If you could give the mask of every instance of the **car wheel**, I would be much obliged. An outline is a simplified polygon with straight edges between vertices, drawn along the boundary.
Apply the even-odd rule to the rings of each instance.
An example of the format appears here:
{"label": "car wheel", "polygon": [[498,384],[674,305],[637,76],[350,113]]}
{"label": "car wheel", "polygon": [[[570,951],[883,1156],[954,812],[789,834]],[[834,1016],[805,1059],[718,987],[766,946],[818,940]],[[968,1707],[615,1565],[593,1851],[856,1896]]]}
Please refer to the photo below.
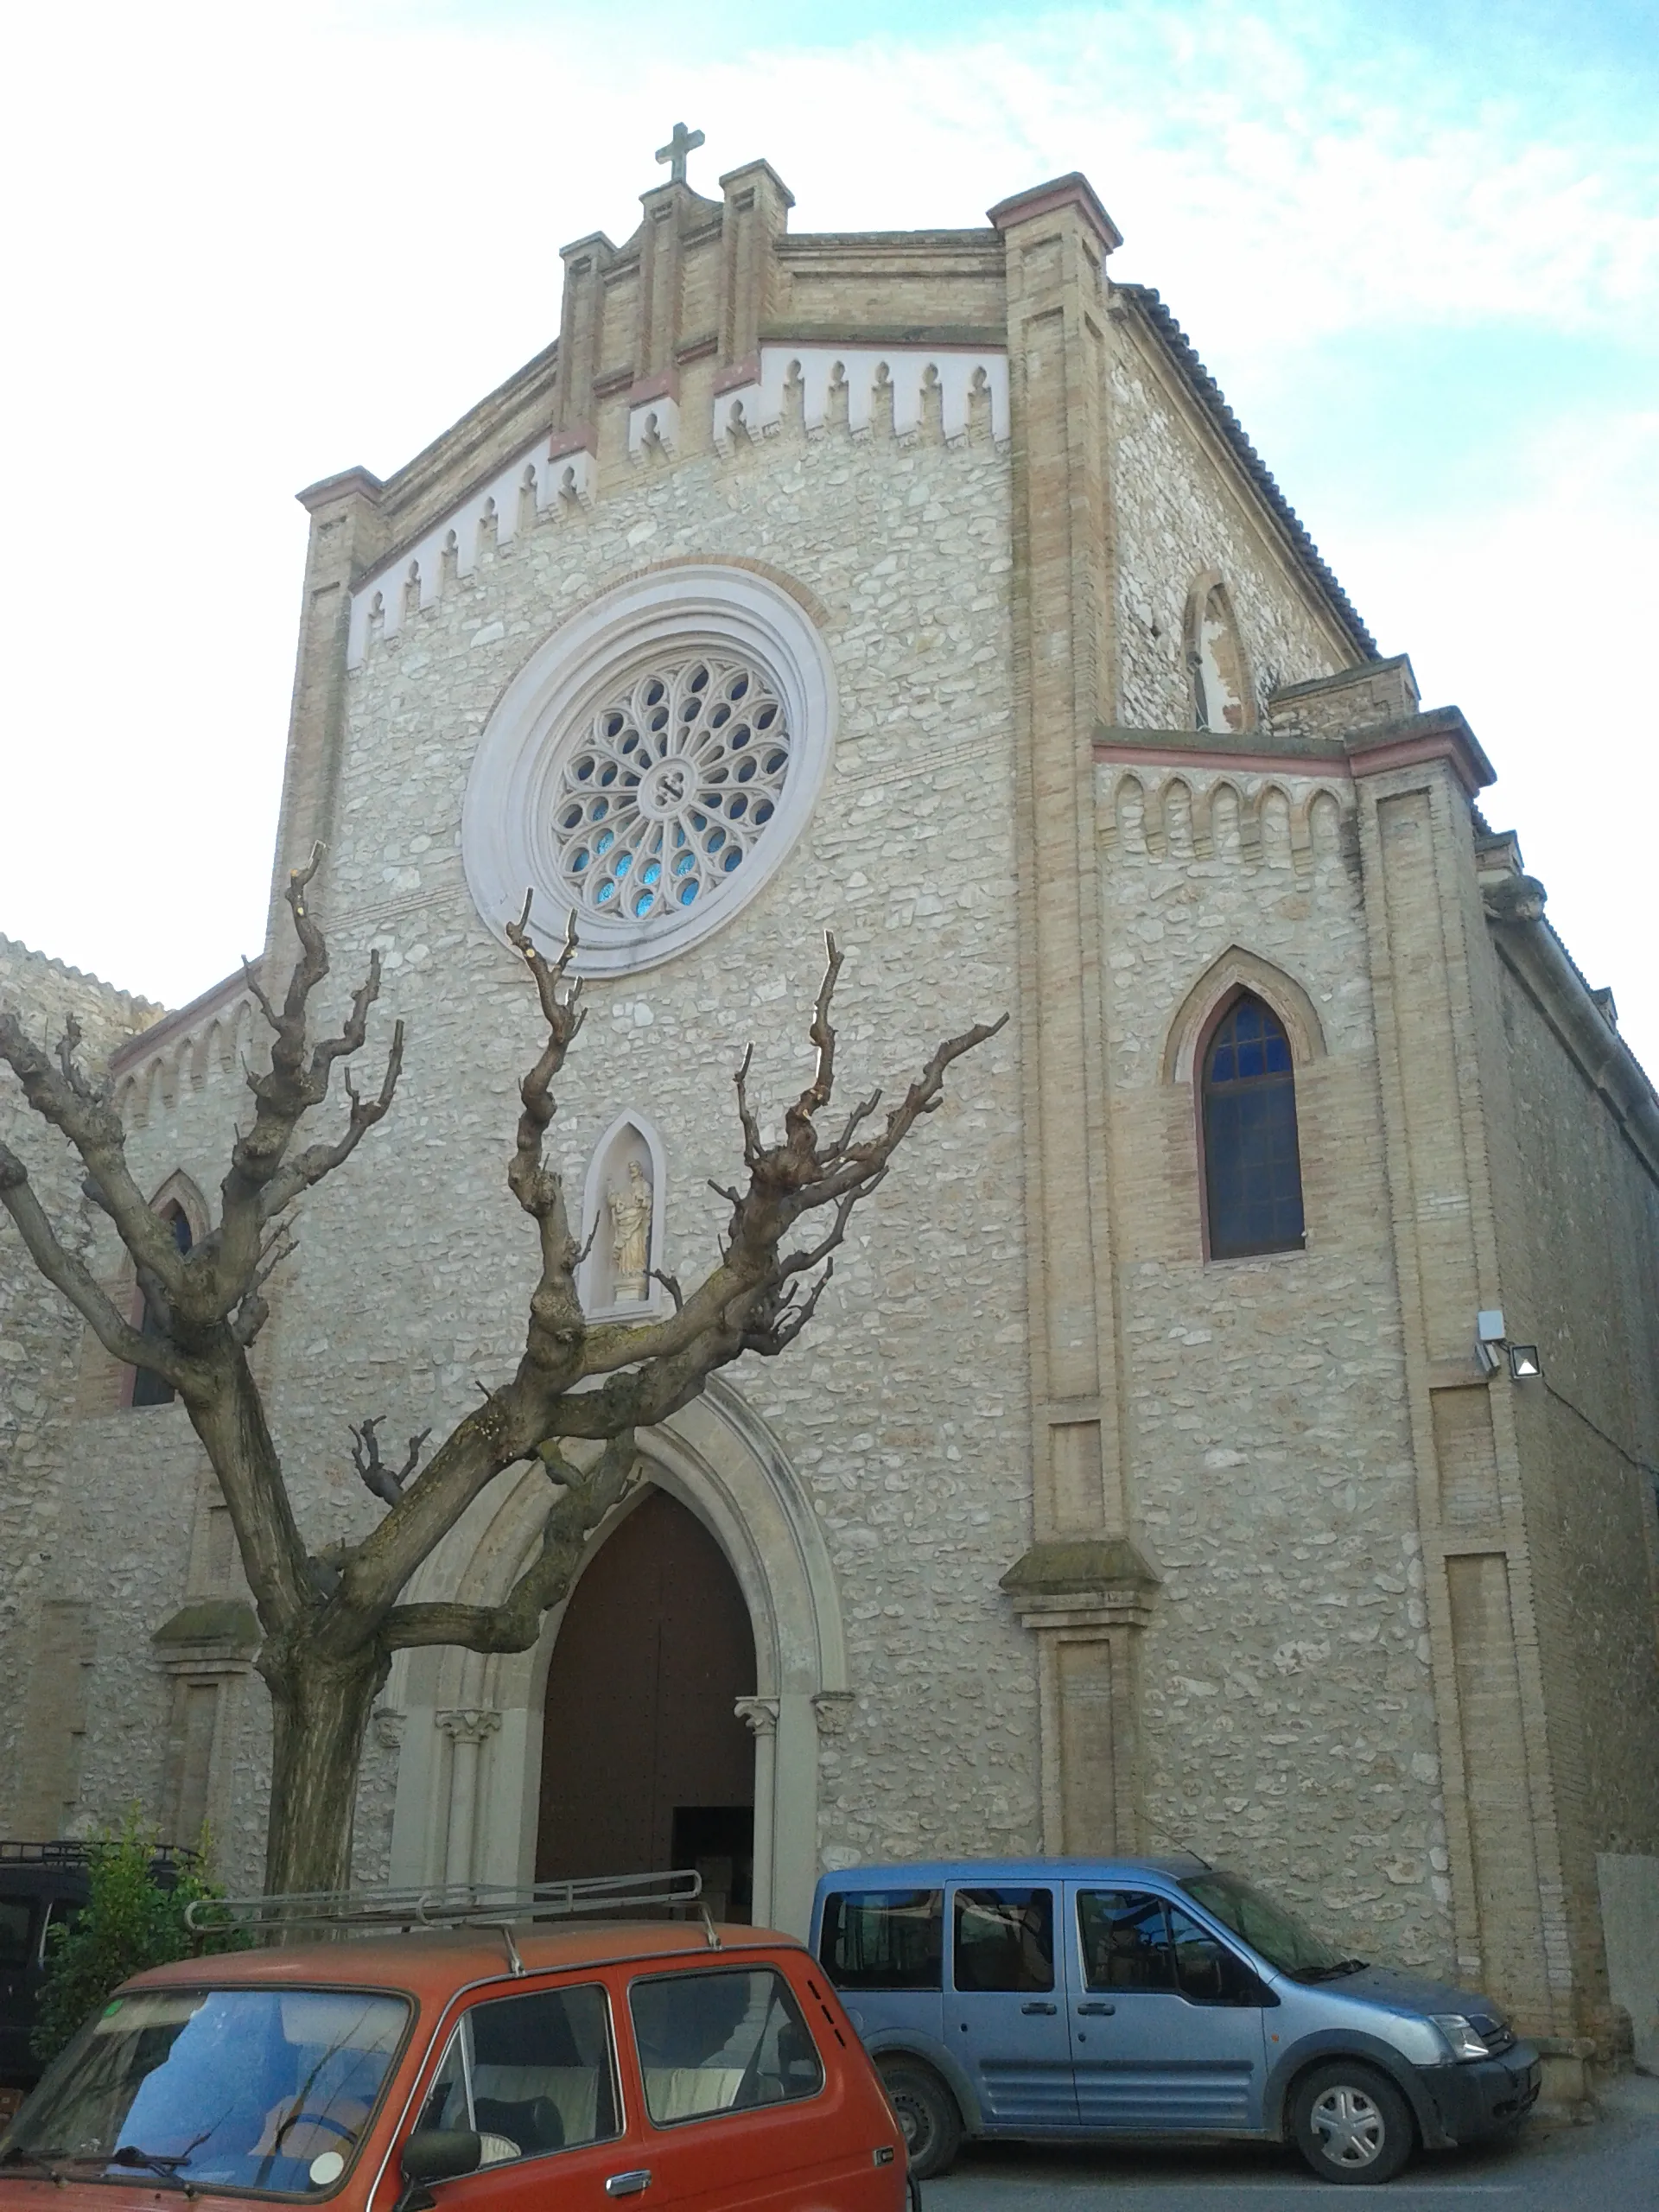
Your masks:
{"label": "car wheel", "polygon": [[1380,2183],[1389,2180],[1405,2166],[1415,2145],[1415,2126],[1404,2095],[1382,2074],[1361,2063],[1339,2061],[1316,2066],[1299,2083],[1291,2107],[1292,2133],[1301,2155],[1320,2180],[1351,2183]]}
{"label": "car wheel", "polygon": [[910,2174],[918,2182],[944,2172],[954,2161],[961,2146],[963,2128],[955,2100],[943,2082],[928,2068],[918,2063],[896,2057],[878,2062],[878,2068],[904,2134]]}

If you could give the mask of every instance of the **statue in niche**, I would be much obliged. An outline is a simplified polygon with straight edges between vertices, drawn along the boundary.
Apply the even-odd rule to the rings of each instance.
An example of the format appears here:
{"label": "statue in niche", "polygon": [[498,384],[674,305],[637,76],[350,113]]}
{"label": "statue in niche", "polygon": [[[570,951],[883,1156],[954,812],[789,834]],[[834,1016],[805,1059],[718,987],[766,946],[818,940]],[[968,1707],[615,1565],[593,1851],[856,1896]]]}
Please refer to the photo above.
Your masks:
{"label": "statue in niche", "polygon": [[607,1186],[606,1201],[611,1224],[614,1301],[618,1303],[645,1301],[647,1293],[652,1198],[652,1188],[642,1163],[636,1158],[629,1162],[627,1186],[620,1190],[614,1183]]}

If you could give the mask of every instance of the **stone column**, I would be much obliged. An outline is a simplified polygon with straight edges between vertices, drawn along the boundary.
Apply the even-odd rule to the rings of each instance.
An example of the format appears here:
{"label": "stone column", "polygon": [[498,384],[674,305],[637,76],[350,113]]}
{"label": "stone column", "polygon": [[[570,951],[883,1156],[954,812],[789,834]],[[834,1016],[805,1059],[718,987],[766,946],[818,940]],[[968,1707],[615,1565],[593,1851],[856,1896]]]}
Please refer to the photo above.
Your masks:
{"label": "stone column", "polygon": [[[1134,1645],[1154,1580],[1133,1549],[1122,1438],[1109,1199],[1109,1155],[1093,782],[1095,731],[1114,717],[1113,564],[1106,419],[1109,330],[1104,263],[1120,236],[1085,180],[1074,175],[1016,197],[989,212],[1006,245],[1013,482],[1013,647],[1021,931],[1020,974],[1033,1429],[1033,1549],[1006,1580],[1041,1640],[1046,1843],[1052,1849],[1128,1847],[1139,1830]],[[1132,1593],[1123,1604],[1085,1596],[1109,1585]]]}
{"label": "stone column", "polygon": [[755,1741],[752,1908],[753,1921],[759,1926],[771,1925],[773,1905],[773,1846],[776,1752],[779,1702],[775,1697],[744,1696],[735,1700],[734,1712],[749,1726]]}
{"label": "stone column", "polygon": [[435,1715],[438,1727],[451,1741],[449,1806],[444,1878],[448,1885],[464,1884],[474,1880],[474,1843],[478,1806],[480,1756],[482,1745],[501,1727],[500,1712],[474,1707],[441,1711]]}

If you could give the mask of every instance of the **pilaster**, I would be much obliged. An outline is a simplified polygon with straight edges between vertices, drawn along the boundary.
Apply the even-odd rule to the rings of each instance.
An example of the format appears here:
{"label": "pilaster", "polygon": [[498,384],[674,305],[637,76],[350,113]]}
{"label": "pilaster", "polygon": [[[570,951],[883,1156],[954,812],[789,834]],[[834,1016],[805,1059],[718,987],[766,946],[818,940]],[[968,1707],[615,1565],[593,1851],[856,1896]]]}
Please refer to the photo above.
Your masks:
{"label": "pilaster", "polygon": [[[331,837],[340,772],[346,677],[346,656],[353,582],[385,550],[387,535],[380,508],[381,483],[366,470],[353,469],[310,486],[297,496],[311,516],[285,771],[265,941],[284,955],[291,946],[283,896],[289,869],[307,859],[314,844]],[[319,900],[327,898],[326,878],[318,886]]]}
{"label": "pilaster", "polygon": [[1126,1848],[1139,1831],[1137,1645],[1151,1583],[1136,1554],[1130,1600],[1046,1589],[1041,1560],[1052,1550],[1127,1540],[1131,1527],[1121,1425],[1093,804],[1093,733],[1113,715],[1112,554],[1108,475],[1106,260],[1120,237],[1084,178],[1071,175],[1001,204],[989,213],[1005,242],[1012,442],[1014,590],[1012,633],[1021,924],[1020,976],[1028,1236],[1028,1305],[1033,1392],[1033,1549],[1008,1578],[1024,1622],[1039,1636],[1046,1839],[1050,1849]]}
{"label": "pilaster", "polygon": [[1374,722],[1345,739],[1356,788],[1393,1235],[1427,1584],[1429,1651],[1437,1714],[1459,1974],[1503,1999],[1531,2033],[1557,2031],[1569,2015],[1572,1979],[1512,1394],[1507,1372],[1488,1381],[1473,1357],[1477,1312],[1502,1306],[1490,1140],[1493,1102],[1484,1095],[1479,1013],[1487,950],[1475,865],[1470,801],[1493,776],[1456,710]]}

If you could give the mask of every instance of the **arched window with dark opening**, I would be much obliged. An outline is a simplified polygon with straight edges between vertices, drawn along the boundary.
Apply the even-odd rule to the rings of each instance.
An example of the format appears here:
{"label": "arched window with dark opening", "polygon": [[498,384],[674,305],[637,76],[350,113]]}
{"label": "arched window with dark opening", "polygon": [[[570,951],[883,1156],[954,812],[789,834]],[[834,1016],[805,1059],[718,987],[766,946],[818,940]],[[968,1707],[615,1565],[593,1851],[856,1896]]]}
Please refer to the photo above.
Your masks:
{"label": "arched window with dark opening", "polygon": [[[176,1395],[174,1386],[155,1370],[142,1366],[135,1369],[130,1403],[135,1408],[173,1403]],[[169,1227],[178,1252],[185,1255],[192,1249],[193,1238],[189,1223],[181,1207],[175,1201],[164,1209],[162,1217]],[[163,1332],[146,1295],[140,1325],[142,1335],[158,1338]]]}
{"label": "arched window with dark opening", "polygon": [[1203,1061],[1201,1089],[1209,1257],[1222,1259],[1300,1249],[1305,1240],[1294,1069],[1288,1039],[1279,1019],[1262,1000],[1245,992],[1231,1001],[1211,1033]]}

